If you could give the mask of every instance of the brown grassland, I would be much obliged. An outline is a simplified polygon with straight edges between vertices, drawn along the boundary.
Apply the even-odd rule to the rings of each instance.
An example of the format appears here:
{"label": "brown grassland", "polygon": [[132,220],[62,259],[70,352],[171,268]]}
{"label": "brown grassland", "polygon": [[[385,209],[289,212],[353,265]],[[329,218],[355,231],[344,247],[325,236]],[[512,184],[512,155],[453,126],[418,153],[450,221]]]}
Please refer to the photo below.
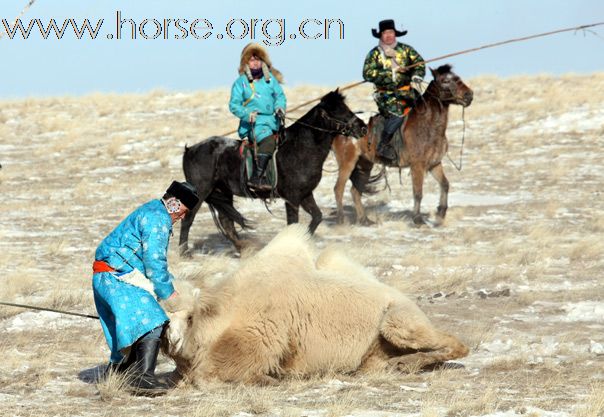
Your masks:
{"label": "brown grassland", "polygon": [[[329,156],[315,197],[325,216],[314,237],[319,247],[336,244],[373,270],[378,278],[410,294],[437,325],[457,335],[472,348],[461,369],[444,369],[410,374],[330,375],[304,380],[287,380],[275,387],[240,386],[211,382],[201,388],[181,387],[160,398],[134,397],[124,393],[117,378],[97,385],[91,377],[107,361],[108,353],[99,324],[93,320],[0,307],[0,416],[231,416],[235,415],[322,416],[482,416],[504,411],[539,417],[546,410],[557,416],[599,417],[604,415],[604,202],[604,73],[590,75],[486,77],[465,80],[475,91],[474,103],[465,111],[465,140],[462,171],[444,162],[451,186],[448,216],[443,227],[414,227],[409,215],[413,203],[407,171],[389,170],[389,189],[365,198],[369,216],[378,223],[370,228],[352,225],[353,209],[348,190],[345,196],[347,225],[335,224],[335,160]],[[0,300],[95,314],[90,285],[91,265],[96,245],[125,215],[148,199],[159,197],[172,179],[182,179],[181,161],[183,146],[233,129],[236,125],[227,108],[228,90],[180,94],[158,91],[137,95],[106,94],[0,101]],[[240,258],[216,229],[205,205],[190,231],[195,250],[192,260],[178,257],[178,226],[170,248],[170,267],[179,280],[198,270],[211,279],[235,269]],[[272,216],[259,201],[236,200],[236,206],[255,223],[255,229],[242,232],[260,247],[286,225],[282,201],[271,205]],[[463,127],[461,110],[453,107],[448,131],[451,158],[458,162]],[[374,111],[370,85],[346,91],[351,109]],[[291,106],[329,91],[325,88],[308,86],[286,89]],[[438,189],[434,179],[426,176],[423,211],[434,213]],[[172,365],[162,357],[159,371],[170,372]]]}

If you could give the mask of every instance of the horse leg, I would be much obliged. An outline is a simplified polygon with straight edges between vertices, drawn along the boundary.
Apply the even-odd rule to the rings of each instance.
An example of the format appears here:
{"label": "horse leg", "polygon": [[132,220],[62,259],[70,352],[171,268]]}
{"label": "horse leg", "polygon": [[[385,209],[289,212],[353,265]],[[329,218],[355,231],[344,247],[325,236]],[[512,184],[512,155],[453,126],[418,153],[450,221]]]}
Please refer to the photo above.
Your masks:
{"label": "horse leg", "polygon": [[186,214],[181,223],[181,228],[179,240],[179,252],[181,256],[186,257],[190,257],[191,253],[188,247],[188,240],[189,232],[195,217],[198,211],[202,204],[201,202],[192,210],[191,210]]}
{"label": "horse leg", "polygon": [[437,222],[440,223],[444,220],[448,207],[448,202],[449,182],[445,175],[444,170],[441,162],[429,171],[439,184],[440,188],[440,198],[439,203],[436,214],[437,218]]}
{"label": "horse leg", "polygon": [[423,185],[425,170],[424,165],[419,163],[411,164],[411,168],[412,184],[414,201],[413,218],[413,222],[418,225],[425,224],[420,212],[421,202],[423,196]]}
{"label": "horse leg", "polygon": [[367,226],[372,224],[375,222],[370,221],[367,216],[361,199],[362,193],[353,185],[350,190],[353,200],[355,206],[356,216],[356,223]]}
{"label": "horse leg", "polygon": [[338,166],[338,177],[334,187],[334,191],[337,207],[337,224],[343,224],[344,220],[343,201],[343,196],[346,183],[354,169],[360,153],[353,141],[346,137],[342,136],[337,136],[332,145]]}
{"label": "horse leg", "polygon": [[312,219],[309,225],[309,230],[312,235],[322,220],[322,215],[321,211],[315,201],[313,194],[312,193],[301,201],[301,205],[304,210],[311,215]]}
{"label": "horse leg", "polygon": [[292,203],[288,202],[287,201],[285,205],[286,209],[287,223],[288,225],[299,222],[299,205],[295,205],[295,207]]}
{"label": "horse leg", "polygon": [[236,249],[240,252],[245,246],[244,242],[240,238],[236,230],[234,225],[234,221],[229,218],[225,215],[219,212],[219,221],[222,228],[225,233],[226,237],[233,243]]}
{"label": "horse leg", "polygon": [[356,215],[356,222],[367,227],[375,223],[367,217],[361,198],[362,198],[362,193],[365,191],[370,178],[372,167],[373,169],[373,163],[367,159],[361,158],[357,163],[357,164],[351,175],[351,179],[353,184],[351,188],[351,193],[355,207]]}

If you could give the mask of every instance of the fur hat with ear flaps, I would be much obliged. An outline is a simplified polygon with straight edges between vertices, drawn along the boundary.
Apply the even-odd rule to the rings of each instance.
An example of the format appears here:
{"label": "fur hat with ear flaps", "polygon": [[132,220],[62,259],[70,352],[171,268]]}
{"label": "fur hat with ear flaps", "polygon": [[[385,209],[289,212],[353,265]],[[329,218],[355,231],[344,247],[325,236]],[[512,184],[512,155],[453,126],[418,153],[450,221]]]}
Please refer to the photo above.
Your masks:
{"label": "fur hat with ear flaps", "polygon": [[249,60],[252,56],[256,56],[263,62],[262,67],[264,77],[266,81],[269,81],[269,71],[276,78],[279,83],[283,83],[283,77],[280,71],[273,67],[268,53],[264,47],[256,43],[250,43],[242,50],[239,69],[239,74],[246,74],[249,81],[254,81],[248,64]]}

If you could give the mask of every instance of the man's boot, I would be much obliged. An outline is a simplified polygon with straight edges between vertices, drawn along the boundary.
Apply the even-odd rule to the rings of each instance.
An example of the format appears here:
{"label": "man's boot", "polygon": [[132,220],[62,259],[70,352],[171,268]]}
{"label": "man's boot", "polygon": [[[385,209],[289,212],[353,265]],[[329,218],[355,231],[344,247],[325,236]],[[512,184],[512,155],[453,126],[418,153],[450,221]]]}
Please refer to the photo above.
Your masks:
{"label": "man's boot", "polygon": [[258,153],[256,160],[253,173],[248,183],[250,187],[261,190],[270,190],[272,187],[269,181],[263,176],[270,160],[272,156],[271,154]]}
{"label": "man's boot", "polygon": [[401,126],[404,120],[404,117],[398,117],[394,116],[392,117],[385,118],[384,122],[384,126],[383,130],[381,134],[381,138],[377,148],[377,153],[380,157],[389,161],[394,161],[397,157],[394,147],[390,144],[395,133]]}
{"label": "man's boot", "polygon": [[131,366],[135,363],[135,353],[133,349],[131,349],[130,353],[119,362],[118,363],[110,362],[105,369],[100,379],[100,380],[104,380],[110,375],[108,374],[121,375],[126,374],[129,370]]}
{"label": "man's boot", "polygon": [[392,141],[393,134],[388,134],[385,129],[381,134],[381,138],[376,151],[377,151],[378,156],[389,161],[392,161],[396,159],[396,154],[394,148],[390,145],[391,139]]}
{"label": "man's boot", "polygon": [[132,348],[136,357],[136,362],[132,367],[132,371],[133,375],[130,384],[138,393],[145,395],[160,395],[170,388],[168,384],[159,380],[155,375],[155,369],[160,346],[160,339],[141,339],[135,343]]}

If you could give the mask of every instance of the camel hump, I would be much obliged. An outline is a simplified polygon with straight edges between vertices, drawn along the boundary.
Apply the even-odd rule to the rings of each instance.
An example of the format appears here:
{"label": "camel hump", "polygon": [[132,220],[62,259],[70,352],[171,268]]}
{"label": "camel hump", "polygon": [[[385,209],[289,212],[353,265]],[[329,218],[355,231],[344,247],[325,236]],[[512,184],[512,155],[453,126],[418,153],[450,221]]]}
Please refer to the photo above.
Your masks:
{"label": "camel hump", "polygon": [[259,251],[255,258],[258,259],[273,259],[279,256],[294,256],[303,259],[309,263],[313,263],[315,256],[315,249],[311,239],[311,235],[309,234],[308,227],[300,224],[293,224],[288,226],[280,232],[271,240],[269,244]]}

